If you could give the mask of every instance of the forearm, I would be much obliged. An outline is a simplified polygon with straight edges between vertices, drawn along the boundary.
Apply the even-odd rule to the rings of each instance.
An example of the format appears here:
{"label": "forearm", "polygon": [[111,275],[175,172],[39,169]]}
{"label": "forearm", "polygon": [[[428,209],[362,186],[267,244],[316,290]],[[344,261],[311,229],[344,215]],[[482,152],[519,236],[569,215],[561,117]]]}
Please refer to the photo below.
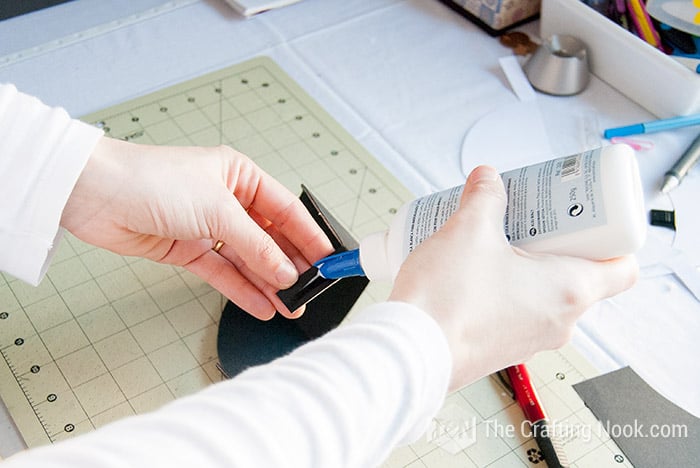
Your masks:
{"label": "forearm", "polygon": [[52,466],[223,466],[364,467],[378,465],[396,444],[413,440],[421,434],[441,404],[447,387],[451,362],[445,339],[435,322],[420,311],[408,305],[385,303],[362,311],[351,323],[269,365],[252,369],[229,381],[215,385],[196,395],[182,399],[154,413],[125,420],[63,444],[28,453],[9,461],[20,466],[52,462]]}
{"label": "forearm", "polygon": [[0,85],[0,139],[3,143],[0,155],[0,269],[32,284],[38,284],[46,270],[52,250],[60,236],[59,225],[62,211],[80,173],[103,131],[73,119],[62,109],[48,107],[35,98],[18,92],[13,85]]}

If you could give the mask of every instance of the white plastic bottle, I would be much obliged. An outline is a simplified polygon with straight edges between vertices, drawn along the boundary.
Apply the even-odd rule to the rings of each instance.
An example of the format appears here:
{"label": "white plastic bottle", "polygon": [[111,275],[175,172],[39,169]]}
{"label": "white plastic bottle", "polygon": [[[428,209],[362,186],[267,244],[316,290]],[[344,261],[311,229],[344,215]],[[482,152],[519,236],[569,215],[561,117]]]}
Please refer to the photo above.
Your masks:
{"label": "white plastic bottle", "polygon": [[[501,175],[508,195],[508,205],[504,220],[504,231],[510,243],[531,252],[543,252],[581,257],[591,259],[605,259],[633,253],[644,244],[646,230],[646,218],[639,172],[634,152],[628,145],[612,145],[606,147],[506,172]],[[463,186],[459,186],[429,195],[404,205],[397,213],[388,230],[370,235],[361,241],[359,251],[359,263],[364,274],[371,280],[393,280],[404,260],[413,249],[441,227],[459,205]]]}

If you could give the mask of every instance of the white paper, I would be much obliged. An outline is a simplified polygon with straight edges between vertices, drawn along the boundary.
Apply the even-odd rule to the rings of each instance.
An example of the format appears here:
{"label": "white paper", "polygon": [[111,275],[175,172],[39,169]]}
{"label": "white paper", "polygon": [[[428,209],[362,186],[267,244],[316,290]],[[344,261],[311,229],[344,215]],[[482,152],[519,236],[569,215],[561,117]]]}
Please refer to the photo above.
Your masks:
{"label": "white paper", "polygon": [[238,12],[245,16],[250,16],[269,10],[279,8],[299,2],[300,0],[226,0],[227,3]]}

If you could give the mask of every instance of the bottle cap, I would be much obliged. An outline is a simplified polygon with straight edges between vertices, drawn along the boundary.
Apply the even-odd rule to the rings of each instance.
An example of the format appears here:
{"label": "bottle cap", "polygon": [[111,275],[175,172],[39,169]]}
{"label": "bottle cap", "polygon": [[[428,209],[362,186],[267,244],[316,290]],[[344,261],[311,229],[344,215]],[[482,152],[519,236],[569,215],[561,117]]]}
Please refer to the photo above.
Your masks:
{"label": "bottle cap", "polygon": [[393,274],[390,267],[387,252],[386,238],[387,232],[379,231],[363,238],[360,244],[360,262],[367,277],[371,280],[384,280],[393,281]]}

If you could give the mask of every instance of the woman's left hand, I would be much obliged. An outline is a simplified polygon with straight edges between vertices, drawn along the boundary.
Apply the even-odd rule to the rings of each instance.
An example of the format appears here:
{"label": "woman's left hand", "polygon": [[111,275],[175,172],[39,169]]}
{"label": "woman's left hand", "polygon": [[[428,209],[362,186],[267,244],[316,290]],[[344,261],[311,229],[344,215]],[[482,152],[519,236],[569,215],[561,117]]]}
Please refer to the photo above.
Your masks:
{"label": "woman's left hand", "polygon": [[[123,255],[144,257],[159,262],[181,266],[199,276],[246,311],[263,320],[271,319],[276,310],[289,317],[299,317],[302,311],[289,311],[276,296],[276,291],[293,285],[300,271],[306,270],[312,262],[332,252],[330,241],[313,220],[298,198],[244,155],[227,147],[171,147],[140,145],[102,137],[76,184],[62,215],[61,225],[81,240]],[[212,249],[220,239],[224,243],[218,252]]]}

